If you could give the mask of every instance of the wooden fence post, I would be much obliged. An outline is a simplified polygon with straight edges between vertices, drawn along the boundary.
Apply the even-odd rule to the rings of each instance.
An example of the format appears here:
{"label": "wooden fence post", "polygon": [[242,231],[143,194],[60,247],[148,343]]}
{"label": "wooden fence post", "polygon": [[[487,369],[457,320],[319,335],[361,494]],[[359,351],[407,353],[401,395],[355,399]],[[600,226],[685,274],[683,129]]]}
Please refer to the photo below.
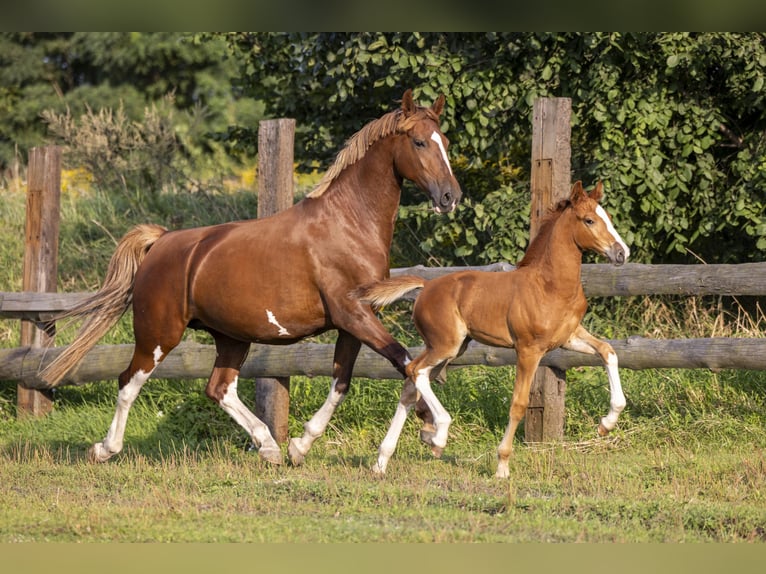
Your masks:
{"label": "wooden fence post", "polygon": [[[571,162],[570,136],[571,98],[540,98],[535,101],[533,111],[533,126],[531,180],[531,216],[530,239],[537,233],[541,217],[560,200],[568,198],[571,191],[570,174]],[[536,442],[561,440],[563,436],[565,409],[564,403],[566,384],[566,371],[548,367],[540,367],[535,374],[530,391],[530,401],[525,418],[525,442]]]}
{"label": "wooden fence post", "polygon": [[[294,194],[294,145],[295,119],[262,120],[259,125],[258,146],[258,218],[267,217],[292,206]],[[276,378],[255,378],[255,413],[269,428],[277,443],[286,443],[288,435],[289,395],[290,377],[280,377]]]}
{"label": "wooden fence post", "polygon": [[[25,244],[22,291],[43,292],[55,292],[57,288],[57,271],[60,212],[61,148],[56,146],[34,147],[29,152],[26,213]],[[17,389],[17,416],[40,416],[48,414],[52,409],[52,391],[30,389],[18,384]],[[52,339],[32,322],[21,320],[20,346],[43,347]]]}

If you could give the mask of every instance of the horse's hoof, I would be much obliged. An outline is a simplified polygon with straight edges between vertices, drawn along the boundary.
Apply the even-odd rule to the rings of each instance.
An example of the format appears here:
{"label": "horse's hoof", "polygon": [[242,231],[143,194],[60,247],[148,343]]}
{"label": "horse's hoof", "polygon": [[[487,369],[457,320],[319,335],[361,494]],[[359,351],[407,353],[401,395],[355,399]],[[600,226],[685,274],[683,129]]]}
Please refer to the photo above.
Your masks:
{"label": "horse's hoof", "polygon": [[293,466],[298,466],[302,465],[305,459],[305,454],[300,451],[297,445],[298,439],[290,439],[288,447],[288,455],[290,462]]}
{"label": "horse's hoof", "polygon": [[102,443],[96,443],[88,450],[87,454],[87,458],[88,462],[92,463],[99,464],[106,462],[113,454],[105,449]]}
{"label": "horse's hoof", "polygon": [[432,446],[433,444],[433,439],[436,434],[434,430],[431,430],[424,428],[420,430],[420,440],[427,445]]}
{"label": "horse's hoof", "polygon": [[377,475],[381,476],[385,474],[385,465],[381,465],[380,462],[376,462],[372,467],[372,472]]}
{"label": "horse's hoof", "polygon": [[258,452],[260,458],[267,462],[271,464],[277,465],[281,465],[283,462],[281,450],[277,448],[261,448]]}
{"label": "horse's hoof", "polygon": [[606,428],[603,424],[604,423],[599,423],[598,428],[598,435],[602,437],[604,437],[608,435],[610,431],[610,430]]}
{"label": "horse's hoof", "polygon": [[440,447],[432,444],[431,452],[432,452],[433,457],[437,459],[441,458],[442,452],[443,454],[444,447]]}

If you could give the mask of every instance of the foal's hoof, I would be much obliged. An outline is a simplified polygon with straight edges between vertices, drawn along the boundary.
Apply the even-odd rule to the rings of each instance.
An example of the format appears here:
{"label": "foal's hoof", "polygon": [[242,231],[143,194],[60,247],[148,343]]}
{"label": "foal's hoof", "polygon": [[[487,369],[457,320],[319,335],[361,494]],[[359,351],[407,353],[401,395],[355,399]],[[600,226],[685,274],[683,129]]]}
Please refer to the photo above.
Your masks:
{"label": "foal's hoof", "polygon": [[305,454],[299,450],[298,443],[298,439],[293,439],[289,440],[288,451],[288,455],[290,462],[293,466],[298,466],[302,465],[305,459]]}
{"label": "foal's hoof", "polygon": [[606,428],[603,424],[604,423],[599,423],[598,428],[598,435],[602,437],[604,437],[608,435],[610,431],[610,430]]}
{"label": "foal's hoof", "polygon": [[444,448],[445,447],[441,447],[432,444],[431,450],[433,457],[437,459],[441,458]]}
{"label": "foal's hoof", "polygon": [[426,424],[422,427],[419,435],[422,442],[430,446],[433,446],[433,439],[436,434],[435,428],[431,425]]}
{"label": "foal's hoof", "polygon": [[271,464],[277,465],[281,465],[283,462],[281,450],[277,448],[261,448],[258,453],[260,457],[265,461]]}

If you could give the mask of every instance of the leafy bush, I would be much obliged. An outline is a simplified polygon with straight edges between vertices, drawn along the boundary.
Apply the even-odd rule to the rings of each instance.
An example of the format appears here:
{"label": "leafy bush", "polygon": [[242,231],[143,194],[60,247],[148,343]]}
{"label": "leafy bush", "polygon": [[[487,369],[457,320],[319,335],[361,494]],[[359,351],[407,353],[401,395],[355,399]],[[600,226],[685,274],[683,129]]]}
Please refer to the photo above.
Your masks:
{"label": "leafy bush", "polygon": [[[295,157],[326,160],[364,120],[390,110],[407,87],[413,87],[417,99],[426,104],[443,92],[448,98],[441,126],[451,140],[450,154],[465,164],[461,175],[469,212],[448,222],[426,222],[423,213],[403,212],[413,229],[432,230],[439,236],[421,246],[427,256],[446,264],[516,253],[520,242],[517,225],[504,203],[528,189],[532,105],[537,97],[566,97],[572,100],[572,180],[581,179],[589,186],[599,178],[605,182],[607,209],[614,214],[624,238],[632,245],[635,262],[693,262],[695,254],[709,262],[740,262],[763,259],[766,252],[766,212],[762,191],[766,181],[766,36],[762,33],[364,33],[236,33],[225,36],[242,66],[242,81],[249,94],[265,102],[269,114],[296,118],[306,136]],[[512,189],[495,179],[499,165],[519,166],[520,172]],[[493,235],[487,253],[482,255],[483,238],[471,236],[474,231]],[[512,218],[508,235],[503,237],[508,211]]]}

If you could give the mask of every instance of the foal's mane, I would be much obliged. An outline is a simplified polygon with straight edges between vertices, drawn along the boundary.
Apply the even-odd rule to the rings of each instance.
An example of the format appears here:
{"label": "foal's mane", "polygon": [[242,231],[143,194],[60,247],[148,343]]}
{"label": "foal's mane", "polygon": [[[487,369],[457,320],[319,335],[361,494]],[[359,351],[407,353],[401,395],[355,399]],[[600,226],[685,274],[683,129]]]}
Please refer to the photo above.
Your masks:
{"label": "foal's mane", "polygon": [[563,199],[555,207],[551,209],[545,214],[540,222],[537,234],[533,238],[522,259],[515,267],[519,268],[526,266],[532,263],[539,255],[542,251],[550,236],[555,223],[559,219],[566,209],[573,205],[569,199]]}
{"label": "foal's mane", "polygon": [[418,107],[416,112],[406,117],[402,108],[389,112],[377,119],[370,122],[349,138],[337,156],[333,164],[326,172],[320,181],[307,197],[316,198],[322,195],[343,170],[360,160],[374,143],[394,133],[402,133],[408,131],[416,121],[425,118],[432,119],[438,123],[438,117],[430,108]]}

